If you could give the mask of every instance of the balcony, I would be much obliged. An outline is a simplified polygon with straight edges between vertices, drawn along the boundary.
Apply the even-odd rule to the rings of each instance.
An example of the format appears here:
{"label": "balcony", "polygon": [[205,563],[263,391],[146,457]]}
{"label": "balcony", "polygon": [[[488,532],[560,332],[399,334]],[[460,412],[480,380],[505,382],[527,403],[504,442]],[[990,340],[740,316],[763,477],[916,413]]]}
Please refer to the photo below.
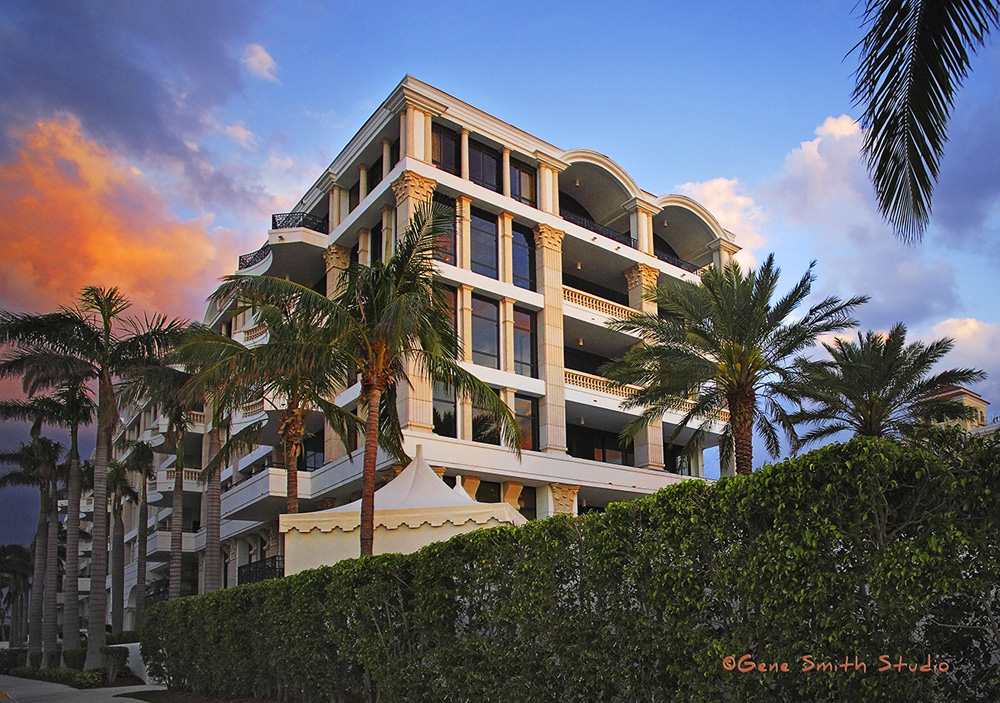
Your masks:
{"label": "balcony", "polygon": [[308,213],[300,212],[293,212],[291,213],[282,213],[272,215],[272,229],[283,229],[306,228],[323,234],[327,234],[329,229],[329,217],[319,218]]}
{"label": "balcony", "polygon": [[600,234],[617,242],[628,246],[632,248],[637,248],[637,241],[629,235],[618,232],[608,227],[599,224],[587,218],[568,211],[564,209],[560,209],[560,215],[564,220],[593,232]]}
{"label": "balcony", "polygon": [[565,302],[576,304],[611,318],[620,320],[626,318],[635,311],[628,307],[571,287],[563,285],[563,298]]}
{"label": "balcony", "polygon": [[259,561],[251,563],[238,567],[238,585],[241,585],[276,578],[282,578],[284,575],[284,561],[283,556],[271,556]]}
{"label": "balcony", "polygon": [[689,272],[696,273],[701,268],[679,258],[661,251],[656,251],[655,254],[658,259],[679,268]]}
{"label": "balcony", "polygon": [[267,257],[270,252],[270,247],[269,243],[265,243],[260,249],[250,253],[241,255],[239,258],[238,269],[243,270],[249,268],[261,262]]}
{"label": "balcony", "polygon": [[[565,373],[565,381],[566,385],[622,398],[628,397],[632,391],[637,390],[637,386],[617,386],[606,378],[596,375],[566,368]],[[716,422],[725,423],[729,421],[729,410],[722,409],[710,413],[708,418]],[[678,413],[682,415],[690,411],[695,405],[694,401],[678,399],[675,408]]]}

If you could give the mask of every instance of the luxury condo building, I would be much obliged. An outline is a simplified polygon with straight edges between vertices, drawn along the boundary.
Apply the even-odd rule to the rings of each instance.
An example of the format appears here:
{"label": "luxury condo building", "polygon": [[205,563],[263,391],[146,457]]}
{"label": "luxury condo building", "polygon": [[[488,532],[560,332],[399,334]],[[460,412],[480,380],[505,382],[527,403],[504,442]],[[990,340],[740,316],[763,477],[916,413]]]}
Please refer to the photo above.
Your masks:
{"label": "luxury condo building", "polygon": [[[610,158],[586,149],[563,150],[407,75],[288,213],[274,215],[263,247],[239,258],[238,272],[288,278],[326,294],[334,294],[340,274],[353,260],[364,264],[392,255],[396,235],[420,203],[430,200],[455,208],[454,226],[436,264],[450,288],[465,367],[491,386],[514,412],[524,437],[521,458],[500,445],[495,428],[471,405],[415,375],[399,390],[397,402],[407,452],[412,456],[419,444],[429,465],[451,486],[458,484],[479,502],[509,502],[529,519],[601,509],[610,502],[635,498],[704,471],[700,452],[690,459],[680,451],[686,433],[671,441],[684,408],[663,417],[624,446],[618,432],[636,412],[620,408],[625,392],[598,375],[603,362],[622,355],[638,340],[606,329],[606,321],[654,306],[643,298],[644,287],[670,279],[696,280],[702,266],[725,263],[740,249],[707,209],[683,195],[650,195]],[[283,575],[278,517],[284,510],[286,480],[272,399],[263,398],[232,413],[232,430],[265,419],[256,448],[221,471],[222,543],[225,586]],[[205,547],[205,490],[199,470],[208,459],[211,416],[197,415],[185,436],[183,516],[173,514],[174,448],[163,440],[168,426],[151,403],[125,416],[119,434],[159,445],[156,481],[150,481],[148,603],[165,593],[171,521],[183,521],[183,594],[200,591]],[[362,456],[355,440],[346,448],[317,413],[310,417],[297,469],[300,512],[323,509],[350,503],[360,494]],[[212,305],[204,323],[246,345],[267,344],[269,335],[250,310],[237,315]],[[137,511],[130,508],[126,520],[126,628],[136,599]],[[380,481],[390,481],[400,469],[387,454],[379,459]],[[336,403],[349,408],[358,403],[358,384],[338,395]],[[724,418],[718,417],[702,450],[717,443]]]}

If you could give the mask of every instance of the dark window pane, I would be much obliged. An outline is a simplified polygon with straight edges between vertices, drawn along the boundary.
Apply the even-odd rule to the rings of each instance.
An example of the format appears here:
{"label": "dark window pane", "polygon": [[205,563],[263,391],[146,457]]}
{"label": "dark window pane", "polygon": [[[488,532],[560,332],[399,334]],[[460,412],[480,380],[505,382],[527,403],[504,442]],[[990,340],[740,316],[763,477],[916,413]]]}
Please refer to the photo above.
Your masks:
{"label": "dark window pane", "polygon": [[[492,416],[483,409],[477,406],[473,406],[472,429],[472,439],[476,442],[500,445],[500,435],[499,430]],[[480,494],[477,491],[477,501],[484,502]]]}
{"label": "dark window pane", "polygon": [[535,290],[535,257],[534,238],[531,230],[521,225],[514,224],[512,228],[512,275],[514,284],[528,290]]}
{"label": "dark window pane", "polygon": [[538,405],[537,399],[519,395],[515,395],[515,403],[514,414],[522,435],[521,449],[537,451],[539,446]]}
{"label": "dark window pane", "polygon": [[529,205],[535,206],[536,202],[536,182],[535,169],[529,166],[515,161],[511,161],[510,169],[511,191],[511,197]]}
{"label": "dark window pane", "polygon": [[499,369],[499,306],[497,301],[473,295],[472,301],[472,358],[474,363]]}
{"label": "dark window pane", "polygon": [[501,159],[497,152],[481,144],[470,142],[469,148],[470,170],[470,181],[496,192],[500,192],[501,179],[500,175]]}
{"label": "dark window pane", "polygon": [[476,496],[476,501],[482,503],[499,503],[501,500],[501,484],[497,482],[481,481],[477,489]]}
{"label": "dark window pane", "polygon": [[382,179],[383,162],[380,156],[367,170],[367,176],[366,180],[367,186],[367,190],[370,194],[380,182]]}
{"label": "dark window pane", "polygon": [[536,507],[537,501],[536,488],[531,486],[524,486],[518,499],[519,511],[523,517],[530,520],[536,519]]}
{"label": "dark window pane", "polygon": [[537,345],[536,318],[535,313],[514,307],[514,369],[517,374],[533,377],[537,377]]}
{"label": "dark window pane", "polygon": [[[456,262],[456,222],[453,217],[449,226],[439,240],[439,245],[435,250],[435,259],[454,265]],[[448,208],[454,212],[456,208],[456,204],[454,199],[437,193],[433,196],[434,203]]]}
{"label": "dark window pane", "polygon": [[496,217],[482,211],[473,210],[471,217],[471,243],[470,262],[472,271],[498,280],[498,248],[497,225]]}
{"label": "dark window pane", "polygon": [[435,124],[432,129],[432,160],[434,165],[443,170],[454,175],[460,175],[460,143],[458,135],[452,131]]}
{"label": "dark window pane", "polygon": [[369,255],[370,263],[381,261],[383,253],[383,234],[381,222],[370,230],[369,243]]}
{"label": "dark window pane", "polygon": [[454,391],[442,384],[435,384],[433,399],[433,432],[441,436],[457,438],[456,407]]}

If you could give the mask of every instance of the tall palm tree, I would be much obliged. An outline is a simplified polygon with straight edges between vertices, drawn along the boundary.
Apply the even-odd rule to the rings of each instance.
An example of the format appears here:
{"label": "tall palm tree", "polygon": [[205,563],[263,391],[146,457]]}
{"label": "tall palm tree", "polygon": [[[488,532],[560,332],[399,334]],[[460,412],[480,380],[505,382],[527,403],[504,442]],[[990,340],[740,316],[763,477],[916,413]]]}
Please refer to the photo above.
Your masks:
{"label": "tall palm tree", "polygon": [[137,492],[130,485],[127,466],[123,463],[111,460],[109,464],[107,475],[108,492],[111,499],[112,528],[111,539],[111,554],[112,604],[111,610],[112,632],[116,635],[123,630],[124,607],[124,570],[125,566],[124,545],[124,524],[123,517],[125,500],[136,502],[138,498]]}
{"label": "tall palm tree", "polygon": [[[41,315],[0,311],[0,344],[12,345],[16,353],[34,354],[46,358],[46,365],[38,368],[35,380],[41,387],[52,387],[70,376],[97,382],[98,389],[97,436],[94,458],[94,505],[101,511],[107,503],[106,473],[118,411],[114,381],[123,372],[147,359],[160,357],[183,328],[183,322],[158,315],[140,320],[125,315],[131,304],[118,289],[91,286],[83,289],[76,306]],[[91,590],[89,600],[87,668],[99,668],[104,661],[100,650],[105,644],[106,592],[103,586],[107,573],[107,524],[102,515],[95,515],[93,530],[93,550],[91,562]]]}
{"label": "tall palm tree", "polygon": [[40,493],[39,520],[34,541],[34,558],[29,617],[29,654],[42,652],[42,668],[58,666],[56,647],[57,640],[56,605],[58,550],[57,463],[64,447],[59,443],[41,436],[34,436],[30,444],[21,444],[16,451],[0,453],[0,464],[11,464],[18,468],[0,476],[0,489],[11,486],[36,486]]}
{"label": "tall palm tree", "polygon": [[34,396],[38,389],[32,382],[40,371],[37,367],[45,361],[32,355],[15,353],[0,361],[0,378],[18,375],[24,377],[23,389],[30,397],[26,400],[0,401],[0,418],[33,422],[32,436],[36,436],[42,423],[66,427],[70,432],[70,442],[67,471],[66,576],[63,580],[64,605],[63,610],[63,649],[77,649],[80,645],[79,625],[80,621],[78,588],[81,484],[78,436],[80,426],[90,424],[93,420],[96,408],[88,388],[81,377],[71,377],[49,396]]}
{"label": "tall palm tree", "polygon": [[789,423],[812,425],[812,429],[792,445],[795,450],[843,431],[853,431],[856,435],[901,437],[916,425],[932,420],[963,416],[967,409],[957,402],[935,397],[950,386],[969,384],[986,378],[982,371],[966,368],[954,369],[931,374],[932,370],[953,347],[953,340],[944,338],[927,345],[917,341],[906,346],[906,327],[898,323],[885,335],[872,331],[858,334],[858,342],[837,338],[833,344],[823,344],[832,359],[819,361],[797,360],[797,373],[787,385],[788,395],[799,401],[799,409],[788,416]]}
{"label": "tall palm tree", "polygon": [[152,447],[146,442],[127,440],[119,443],[118,448],[126,454],[121,461],[127,472],[137,474],[140,488],[138,494],[137,544],[136,602],[134,616],[134,629],[140,629],[145,608],[145,594],[147,574],[148,527],[148,481],[155,476],[154,465],[154,455]]}
{"label": "tall palm tree", "polygon": [[794,356],[815,343],[818,336],[857,325],[850,312],[868,299],[858,296],[845,302],[832,296],[811,307],[800,319],[790,319],[809,295],[814,281],[813,263],[789,293],[774,301],[780,271],[771,255],[758,269],[745,271],[734,260],[721,269],[711,267],[703,271],[700,283],[672,280],[645,293],[659,306],[660,314],[634,313],[626,319],[609,323],[611,329],[638,335],[645,343],[632,348],[623,359],[607,363],[600,371],[619,385],[639,385],[624,402],[626,407],[643,408],[641,415],[626,426],[625,433],[633,435],[668,410],[689,408],[674,433],[673,440],[687,427],[696,426],[688,446],[698,446],[720,409],[730,412],[720,445],[721,463],[728,465],[734,453],[737,473],[750,474],[753,466],[752,441],[755,425],[773,457],[781,450],[776,425],[783,426],[783,414],[775,398],[775,385],[788,377]]}
{"label": "tall palm tree", "polygon": [[854,95],[856,104],[863,108],[864,150],[882,214],[903,241],[920,241],[929,220],[933,188],[937,178],[955,93],[968,73],[971,57],[983,44],[990,31],[998,27],[1000,12],[996,0],[865,0],[863,18],[869,32],[855,48],[861,52]]}
{"label": "tall palm tree", "polygon": [[[233,300],[294,310],[319,331],[313,343],[328,347],[331,360],[324,364],[326,376],[316,388],[325,399],[335,386],[348,386],[355,371],[360,375],[362,412],[365,422],[365,443],[362,480],[361,555],[372,554],[374,527],[374,477],[379,443],[394,453],[402,451],[395,399],[397,386],[409,383],[408,369],[458,391],[494,417],[504,443],[520,454],[520,432],[511,412],[495,392],[458,364],[459,345],[443,282],[433,265],[433,254],[454,214],[443,207],[434,208],[428,203],[418,207],[390,257],[370,266],[352,265],[346,270],[332,299],[291,282],[265,277],[229,276],[212,297],[221,304]],[[289,417],[285,422],[300,422]]]}

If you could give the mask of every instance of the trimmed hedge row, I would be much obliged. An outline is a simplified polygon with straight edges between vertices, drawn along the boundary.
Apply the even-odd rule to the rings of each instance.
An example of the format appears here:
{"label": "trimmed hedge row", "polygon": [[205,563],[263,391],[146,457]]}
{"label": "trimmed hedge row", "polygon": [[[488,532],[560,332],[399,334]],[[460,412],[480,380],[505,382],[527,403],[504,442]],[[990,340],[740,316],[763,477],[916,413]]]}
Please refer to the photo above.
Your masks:
{"label": "trimmed hedge row", "polygon": [[821,449],[746,477],[675,485],[647,499],[611,505],[605,512],[577,519],[562,517],[464,535],[409,555],[387,555],[348,561],[281,579],[158,604],[146,613],[141,645],[148,672],[173,687],[224,695],[277,695],[288,701],[519,701],[806,701],[811,700],[994,701],[1000,686],[1000,599],[1000,442],[934,431],[913,445],[863,438]]}

